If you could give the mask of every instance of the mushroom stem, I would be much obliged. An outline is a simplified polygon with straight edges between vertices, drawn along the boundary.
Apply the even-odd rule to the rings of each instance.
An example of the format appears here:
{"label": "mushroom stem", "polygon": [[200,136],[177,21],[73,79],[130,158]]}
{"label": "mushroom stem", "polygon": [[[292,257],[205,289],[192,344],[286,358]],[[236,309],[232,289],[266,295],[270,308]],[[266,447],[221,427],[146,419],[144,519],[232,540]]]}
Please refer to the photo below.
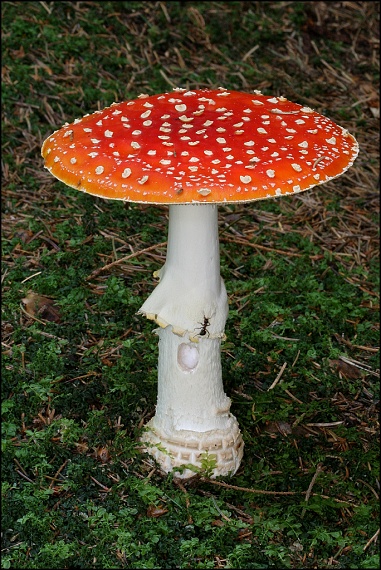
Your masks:
{"label": "mushroom stem", "polygon": [[[174,205],[169,208],[169,225],[167,259],[162,269],[158,272],[160,282],[139,311],[157,322],[161,328],[156,331],[159,337],[158,400],[155,415],[147,425],[142,439],[147,445],[146,450],[152,454],[166,472],[174,470],[180,477],[189,477],[195,474],[190,465],[200,469],[205,454],[213,455],[215,462],[213,476],[236,473],[242,457],[243,444],[237,420],[229,411],[231,402],[223,391],[221,363],[221,346],[228,309],[226,290],[220,272],[217,205]],[[182,472],[176,471],[180,467],[184,467]]]}
{"label": "mushroom stem", "polygon": [[159,283],[139,311],[164,328],[170,324],[175,334],[183,335],[187,332],[197,339],[205,317],[208,321],[207,334],[208,338],[223,338],[228,309],[227,295],[224,283],[220,275],[220,265],[217,206],[209,204],[190,204],[186,205],[169,205],[169,221],[167,255],[165,265],[154,275],[160,277]]}

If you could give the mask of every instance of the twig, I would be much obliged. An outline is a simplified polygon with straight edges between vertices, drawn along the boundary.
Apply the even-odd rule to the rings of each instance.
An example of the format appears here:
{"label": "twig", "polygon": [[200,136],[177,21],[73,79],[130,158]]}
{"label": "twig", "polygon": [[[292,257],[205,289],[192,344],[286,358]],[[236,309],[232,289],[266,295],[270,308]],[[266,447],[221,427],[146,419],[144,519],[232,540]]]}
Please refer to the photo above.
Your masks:
{"label": "twig", "polygon": [[97,376],[101,374],[94,371],[91,371],[85,374],[68,380],[64,380],[64,377],[53,381],[54,384],[62,382],[64,383],[68,383],[85,378],[92,376]]}
{"label": "twig", "polygon": [[32,480],[26,475],[21,471],[17,469],[16,468],[16,472],[25,479],[30,482],[34,484],[35,482]]}
{"label": "twig", "polygon": [[8,272],[8,268],[6,268],[3,275],[2,274],[1,280],[1,284],[3,284],[3,282]]}
{"label": "twig", "polygon": [[344,344],[352,349],[355,349],[376,353],[379,351],[379,347],[370,347],[362,345],[357,345],[353,344],[349,341],[341,336],[337,333],[334,333],[336,340],[340,343]]}
{"label": "twig", "polygon": [[370,544],[376,540],[380,532],[380,527],[367,543],[364,547],[363,550],[364,552],[370,545]]}
{"label": "twig", "polygon": [[344,356],[339,356],[339,359],[346,363],[365,371],[369,374],[370,374],[379,378],[380,374],[371,370],[369,366],[353,359],[350,359]]}
{"label": "twig", "polygon": [[92,476],[89,477],[98,485],[103,489],[108,492],[112,491],[111,490],[111,489],[105,486],[98,481]]}
{"label": "twig", "polygon": [[224,514],[220,509],[217,504],[215,497],[212,495],[211,497],[213,502],[216,509],[223,519],[230,521],[229,517]]}
{"label": "twig", "polygon": [[27,317],[40,323],[45,326],[46,326],[47,323],[41,320],[30,314],[26,311],[21,303],[20,302],[20,307],[22,311]]}
{"label": "twig", "polygon": [[377,500],[379,500],[379,496],[375,489],[369,484],[361,479],[356,479],[359,481],[364,484],[364,485],[370,489],[375,496]]}
{"label": "twig", "polygon": [[[316,496],[321,498],[324,499],[330,500],[340,504],[341,505],[347,505],[349,506],[358,508],[360,506],[356,503],[350,502],[342,499],[338,499],[327,495],[325,495],[318,493],[311,493],[311,496]],[[302,490],[299,494],[303,494]],[[297,494],[297,492],[294,493]]]}
{"label": "twig", "polygon": [[166,245],[168,241],[165,241],[146,248],[133,253],[129,255],[114,261],[92,272],[86,279],[86,281],[90,280],[98,275],[102,272],[116,265],[138,256],[142,254],[152,250]]}
{"label": "twig", "polygon": [[298,352],[291,366],[293,368],[296,363],[298,359],[300,354],[300,350],[298,350]]}
{"label": "twig", "polygon": [[228,484],[223,482],[217,481],[202,477],[200,480],[203,482],[235,490],[267,495],[295,495],[300,494],[303,492],[295,491],[283,491],[285,492],[277,491],[270,491],[254,489],[246,488]]}
{"label": "twig", "polygon": [[284,389],[284,392],[288,394],[292,399],[300,404],[303,404],[303,402],[293,395],[288,389]]}
{"label": "twig", "polygon": [[260,46],[258,44],[254,46],[242,57],[242,62],[246,61]]}
{"label": "twig", "polygon": [[[316,471],[311,481],[305,496],[305,502],[307,503],[309,499],[314,485],[318,476],[322,471],[322,463],[318,463]],[[304,518],[306,512],[306,508],[303,508],[301,515],[301,518]]]}
{"label": "twig", "polygon": [[320,254],[318,255],[306,255],[299,253],[289,251],[281,250],[274,248],[269,247],[250,242],[251,241],[236,238],[236,239],[221,238],[220,241],[230,243],[234,243],[243,245],[257,249],[277,253],[283,255],[295,257],[308,257],[309,259],[316,260],[322,259],[324,256]]}
{"label": "twig", "polygon": [[34,333],[40,334],[48,338],[56,339],[57,340],[61,341],[66,340],[62,338],[52,334],[48,333],[44,331],[41,331],[37,329],[36,329],[32,331],[34,335]]}
{"label": "twig", "polygon": [[29,276],[22,281],[21,280],[21,284],[22,284],[36,276],[40,275],[42,272],[43,271],[38,271],[40,272],[34,273],[35,274]]}
{"label": "twig", "polygon": [[282,366],[277,376],[271,385],[268,389],[268,391],[274,388],[279,381],[287,365],[287,362],[285,362]]}
{"label": "twig", "polygon": [[173,82],[172,82],[164,72],[162,69],[159,69],[159,72],[165,80],[172,88],[176,88],[178,86]]}
{"label": "twig", "polygon": [[[203,477],[201,477],[200,482],[208,483],[219,486],[235,490],[258,494],[269,495],[298,495],[305,493],[302,491],[270,491],[254,489],[246,488],[228,484],[223,482],[217,481]],[[312,485],[317,476],[316,473],[313,479],[306,494],[306,499],[308,491],[313,496],[317,496],[324,499],[328,499],[341,504],[345,504],[352,507],[357,507],[360,505],[343,500],[334,498],[329,496],[316,493],[311,493]]]}
{"label": "twig", "polygon": [[335,422],[325,422],[309,423],[305,424],[306,426],[313,427],[333,427],[339,425],[341,425],[345,422],[343,421],[337,421]]}
{"label": "twig", "polygon": [[276,333],[271,333],[272,336],[277,339],[292,341],[298,341],[300,340],[299,338],[285,337],[280,335],[274,334]]}
{"label": "twig", "polygon": [[23,477],[23,478],[32,483],[36,483],[28,477],[26,472],[22,466],[16,458],[14,458],[14,462],[16,463],[19,468],[19,470],[16,469],[16,472]]}
{"label": "twig", "polygon": [[49,486],[49,488],[52,488],[55,481],[57,480],[58,476],[60,473],[64,468],[68,462],[68,458],[58,470],[54,476]]}

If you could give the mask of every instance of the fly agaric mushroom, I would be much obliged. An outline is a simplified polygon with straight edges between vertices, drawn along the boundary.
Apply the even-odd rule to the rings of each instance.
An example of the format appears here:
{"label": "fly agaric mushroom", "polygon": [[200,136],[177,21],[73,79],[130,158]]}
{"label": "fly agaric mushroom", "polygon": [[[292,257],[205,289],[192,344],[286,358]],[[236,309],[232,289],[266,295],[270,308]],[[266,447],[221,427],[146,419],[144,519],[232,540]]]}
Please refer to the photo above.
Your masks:
{"label": "fly agaric mushroom", "polygon": [[220,273],[217,204],[247,202],[302,192],[343,174],[353,163],[358,153],[358,143],[346,130],[309,108],[280,97],[266,96],[255,90],[253,94],[221,89],[188,90],[179,88],[170,93],[151,96],[141,95],[135,100],[119,103],[65,125],[45,140],[42,150],[46,168],[57,178],[71,187],[103,198],[145,203],[169,205],[169,225],[166,263],[156,274],[161,280],[138,312],[159,324],[158,399],[155,416],[148,422],[142,440],[146,449],[165,470],[187,478],[195,473],[189,465],[200,467],[203,457],[213,455],[215,466],[212,476],[234,474],[242,459],[243,443],[237,420],[230,412],[231,399],[223,392],[220,352],[228,310],[227,293]]}

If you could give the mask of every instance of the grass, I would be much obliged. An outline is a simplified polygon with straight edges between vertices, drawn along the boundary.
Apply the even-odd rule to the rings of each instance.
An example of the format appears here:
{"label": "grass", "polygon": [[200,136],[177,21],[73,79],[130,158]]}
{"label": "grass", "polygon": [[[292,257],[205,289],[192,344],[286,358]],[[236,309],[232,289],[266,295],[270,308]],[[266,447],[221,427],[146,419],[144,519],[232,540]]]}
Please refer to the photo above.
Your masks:
{"label": "grass", "polygon": [[[3,43],[2,342],[2,568],[376,568],[379,564],[379,426],[377,413],[379,372],[378,119],[378,3],[236,2],[2,2]],[[220,207],[221,271],[229,294],[230,310],[222,356],[224,385],[245,439],[245,456],[236,476],[210,481],[210,458],[195,479],[185,484],[162,474],[140,451],[138,437],[156,407],[157,342],[150,323],[135,314],[154,286],[152,274],[165,260],[167,208],[110,202],[77,193],[52,178],[43,168],[40,150],[43,139],[65,122],[114,102],[177,87],[219,87],[283,95],[328,115],[358,138],[361,154],[346,175],[302,195],[254,204]]]}

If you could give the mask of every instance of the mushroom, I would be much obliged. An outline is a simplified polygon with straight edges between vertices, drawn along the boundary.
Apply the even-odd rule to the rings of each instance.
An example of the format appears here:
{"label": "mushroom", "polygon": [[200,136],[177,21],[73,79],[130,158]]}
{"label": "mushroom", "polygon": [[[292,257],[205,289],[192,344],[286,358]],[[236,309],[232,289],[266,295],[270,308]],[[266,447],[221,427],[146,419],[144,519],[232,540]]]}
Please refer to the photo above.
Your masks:
{"label": "mushroom", "polygon": [[65,125],[45,140],[42,150],[46,168],[57,178],[71,187],[103,198],[169,206],[169,225],[166,263],[155,275],[161,279],[139,312],[159,325],[158,397],[155,415],[147,424],[142,437],[144,449],[155,458],[163,470],[184,478],[190,476],[207,461],[213,468],[213,476],[235,474],[243,457],[243,441],[237,420],[230,412],[231,399],[224,393],[221,370],[221,347],[228,310],[227,294],[220,272],[217,204],[247,202],[299,193],[343,174],[353,163],[358,153],[358,145],[354,137],[341,127],[308,107],[291,102],[282,96],[267,96],[258,91],[243,93],[222,88],[194,90],[177,88],[173,92],[150,96],[141,94],[137,99],[118,103]]}

